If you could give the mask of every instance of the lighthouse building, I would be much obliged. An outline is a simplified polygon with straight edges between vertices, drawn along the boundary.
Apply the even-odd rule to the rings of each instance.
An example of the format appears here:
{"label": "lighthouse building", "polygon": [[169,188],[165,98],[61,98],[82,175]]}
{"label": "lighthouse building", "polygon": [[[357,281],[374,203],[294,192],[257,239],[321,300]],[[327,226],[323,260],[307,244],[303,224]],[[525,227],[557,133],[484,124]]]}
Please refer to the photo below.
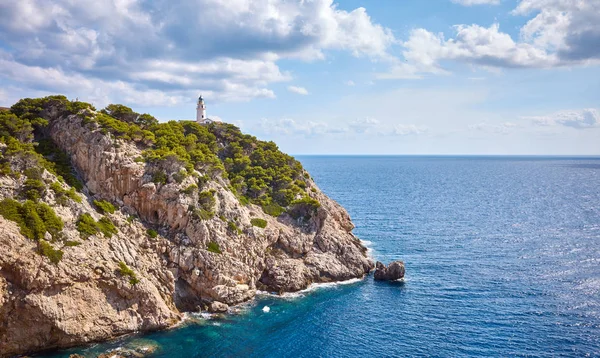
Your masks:
{"label": "lighthouse building", "polygon": [[206,106],[202,97],[203,96],[199,96],[197,104],[197,117],[196,119],[198,124],[208,124],[212,122],[213,121],[206,117]]}

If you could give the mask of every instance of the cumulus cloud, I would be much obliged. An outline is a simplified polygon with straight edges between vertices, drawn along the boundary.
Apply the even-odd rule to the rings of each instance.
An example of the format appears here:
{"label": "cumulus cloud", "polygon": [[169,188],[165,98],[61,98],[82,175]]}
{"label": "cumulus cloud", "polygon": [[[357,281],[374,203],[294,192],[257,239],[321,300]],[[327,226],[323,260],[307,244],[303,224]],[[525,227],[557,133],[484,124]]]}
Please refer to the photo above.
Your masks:
{"label": "cumulus cloud", "polygon": [[[511,13],[516,16],[533,16],[520,30],[519,39],[514,39],[508,34],[500,30],[500,25],[495,23],[488,27],[475,24],[467,25],[463,24],[454,26],[454,36],[448,39],[441,33],[434,33],[422,28],[418,28],[411,31],[408,39],[402,43],[404,61],[397,61],[389,72],[378,74],[379,79],[408,79],[421,78],[423,73],[448,74],[441,64],[449,60],[490,68],[545,68],[600,64],[600,0],[522,0]],[[485,1],[471,0],[460,0],[461,4],[472,5]]]}
{"label": "cumulus cloud", "polygon": [[307,95],[309,94],[308,90],[303,87],[293,86],[288,86],[287,88],[289,92],[295,93],[301,95]]}
{"label": "cumulus cloud", "polygon": [[[158,99],[156,92],[174,101],[195,97],[200,92],[224,100],[240,100],[258,97],[275,97],[269,84],[290,80],[291,76],[279,69],[278,60],[285,59],[320,60],[331,50],[346,51],[355,56],[376,59],[389,59],[389,47],[396,42],[391,31],[373,22],[363,7],[348,11],[337,8],[331,0],[238,0],[228,1],[206,0],[159,0],[155,1],[127,0],[99,1],[87,0],[24,0],[0,2],[0,10],[3,20],[0,24],[0,47],[6,51],[1,54],[0,79],[20,84],[22,80],[14,68],[21,68],[24,72],[47,73],[56,81],[45,80],[42,86],[49,91],[62,92],[69,86],[90,88],[87,92],[76,92],[80,95],[107,96],[122,101],[116,88],[123,88],[133,103],[147,102],[149,97]],[[32,90],[40,87],[31,82],[26,85]],[[77,79],[85,79],[84,85],[77,83]]]}
{"label": "cumulus cloud", "polygon": [[345,82],[345,85],[348,86],[355,86],[355,82],[351,80],[349,80]]}
{"label": "cumulus cloud", "polygon": [[589,128],[600,127],[600,111],[597,109],[590,108],[586,109],[557,112],[546,116],[537,116],[525,117],[523,118],[531,120],[534,124],[542,126],[555,126],[560,125],[580,129],[585,129]]}
{"label": "cumulus cloud", "polygon": [[452,0],[453,3],[455,3],[466,6],[481,5],[496,5],[500,4],[500,0]]}

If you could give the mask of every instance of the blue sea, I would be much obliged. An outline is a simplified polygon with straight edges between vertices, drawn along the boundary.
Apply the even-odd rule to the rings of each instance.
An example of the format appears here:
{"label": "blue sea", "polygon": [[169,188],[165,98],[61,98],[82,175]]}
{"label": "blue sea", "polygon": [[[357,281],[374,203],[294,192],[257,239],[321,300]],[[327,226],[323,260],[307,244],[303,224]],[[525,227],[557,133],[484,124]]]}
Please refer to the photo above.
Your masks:
{"label": "blue sea", "polygon": [[196,318],[177,329],[130,337],[109,343],[55,353],[52,357],[65,357],[72,353],[91,355],[144,340],[151,340],[161,345],[154,357],[367,357],[429,356],[436,357],[481,357],[485,356],[568,357],[600,356],[600,159],[555,157],[387,157],[303,156],[298,158],[309,171],[320,188],[348,210],[356,225],[355,234],[367,244],[373,257],[384,262],[401,259],[406,263],[406,277],[404,283],[379,283],[369,277],[362,281],[314,288],[301,294],[278,297],[264,295],[240,309],[239,313],[219,319]]}

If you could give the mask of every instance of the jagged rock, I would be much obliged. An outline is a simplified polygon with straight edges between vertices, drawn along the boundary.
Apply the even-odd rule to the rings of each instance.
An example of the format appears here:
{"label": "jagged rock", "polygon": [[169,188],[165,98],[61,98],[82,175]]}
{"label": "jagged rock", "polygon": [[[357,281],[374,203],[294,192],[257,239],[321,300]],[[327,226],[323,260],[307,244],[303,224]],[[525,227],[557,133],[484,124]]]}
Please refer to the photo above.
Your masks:
{"label": "jagged rock", "polygon": [[227,311],[229,307],[228,305],[217,301],[215,301],[211,303],[209,307],[209,311],[213,313],[222,313],[227,312]]}
{"label": "jagged rock", "polygon": [[395,261],[390,263],[387,267],[382,263],[378,261],[376,264],[376,269],[374,275],[374,279],[380,281],[393,281],[398,280],[403,278],[405,274],[405,269],[403,261]]}
{"label": "jagged rock", "polygon": [[[102,217],[87,200],[62,206],[57,204],[51,190],[40,200],[53,206],[65,223],[64,240],[80,241],[80,246],[64,248],[62,260],[56,265],[38,255],[36,243],[22,236],[16,224],[0,217],[0,337],[1,357],[54,348],[63,348],[112,338],[127,333],[165,328],[179,322],[182,311],[193,310],[207,302],[213,302],[215,311],[252,299],[258,287],[275,292],[298,291],[315,282],[329,282],[362,277],[374,267],[364,248],[351,232],[354,227],[346,211],[320,191],[311,179],[306,179],[307,193],[322,204],[310,219],[301,223],[289,216],[271,217],[256,205],[242,205],[228,188],[229,182],[218,176],[204,186],[215,191],[215,217],[207,220],[194,219],[189,210],[195,199],[181,191],[197,180],[191,175],[181,182],[156,185],[149,176],[153,169],[152,164],[136,162],[142,151],[133,144],[107,135],[90,123],[83,126],[81,116],[71,115],[51,119],[48,130],[55,143],[69,155],[85,185],[84,192],[118,204],[120,211],[109,215],[120,231],[111,238],[97,237],[81,240],[75,223],[80,214],[89,213],[96,221]],[[0,175],[0,200],[16,195],[23,181]],[[140,282],[134,284],[118,270],[121,261],[135,272]],[[151,239],[146,234],[147,224],[160,229],[161,235]],[[252,226],[251,218],[265,219],[267,226],[261,229]],[[235,221],[241,232],[231,234],[226,221]],[[210,252],[206,248],[211,241],[219,245],[221,253]],[[58,180],[51,174],[44,172],[48,183]],[[172,163],[174,173],[182,169],[182,164]],[[129,214],[136,215],[141,220],[127,221]]]}

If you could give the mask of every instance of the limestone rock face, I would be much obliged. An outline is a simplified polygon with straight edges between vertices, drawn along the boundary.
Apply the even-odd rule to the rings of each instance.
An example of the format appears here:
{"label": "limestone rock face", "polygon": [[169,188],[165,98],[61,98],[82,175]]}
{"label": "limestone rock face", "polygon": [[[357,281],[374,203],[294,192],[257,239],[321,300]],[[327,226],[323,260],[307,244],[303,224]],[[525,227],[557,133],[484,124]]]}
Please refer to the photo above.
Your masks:
{"label": "limestone rock face", "polygon": [[[172,166],[158,168],[134,160],[141,156],[141,150],[131,143],[116,139],[98,129],[95,123],[84,124],[79,116],[71,115],[51,122],[49,129],[53,141],[70,155],[74,166],[85,185],[86,200],[80,204],[72,202],[67,206],[57,205],[50,190],[42,200],[52,205],[65,223],[64,234],[68,240],[80,241],[82,245],[62,248],[65,255],[56,266],[37,252],[37,243],[22,236],[15,224],[0,217],[0,244],[3,249],[0,264],[0,357],[56,347],[66,347],[109,338],[130,332],[165,328],[177,322],[182,316],[180,312],[206,307],[215,312],[227,311],[227,307],[252,299],[258,289],[273,292],[299,291],[312,283],[337,281],[363,277],[374,266],[360,242],[351,232],[354,227],[346,210],[322,193],[311,180],[307,180],[308,194],[322,204],[309,220],[296,220],[287,214],[276,218],[268,215],[258,206],[241,204],[229,189],[227,180],[218,176],[206,184],[205,190],[214,190],[215,216],[205,221],[195,217],[189,209],[198,199],[197,194],[185,194],[181,191],[196,181],[191,176],[180,182],[169,180],[167,184],[153,184],[151,173],[159,169],[172,173],[180,170],[177,163],[160,164]],[[80,213],[89,213],[97,220],[102,216],[88,203],[95,199],[112,201],[121,210],[109,215],[120,231],[111,238],[93,236],[82,241],[75,226]],[[0,175],[0,200],[13,195],[20,182]],[[135,272],[140,282],[133,285],[118,269],[122,261]],[[266,228],[255,227],[250,223],[254,217],[267,221]],[[145,234],[149,225],[162,235],[152,239]],[[209,251],[208,244],[218,245],[220,253]],[[231,230],[232,222],[239,230]],[[138,219],[128,220],[130,214]]]}
{"label": "limestone rock face", "polygon": [[380,281],[393,281],[398,280],[403,278],[405,274],[405,269],[403,261],[395,261],[390,263],[387,267],[382,263],[378,261],[376,264],[376,269],[374,275],[374,279]]}

